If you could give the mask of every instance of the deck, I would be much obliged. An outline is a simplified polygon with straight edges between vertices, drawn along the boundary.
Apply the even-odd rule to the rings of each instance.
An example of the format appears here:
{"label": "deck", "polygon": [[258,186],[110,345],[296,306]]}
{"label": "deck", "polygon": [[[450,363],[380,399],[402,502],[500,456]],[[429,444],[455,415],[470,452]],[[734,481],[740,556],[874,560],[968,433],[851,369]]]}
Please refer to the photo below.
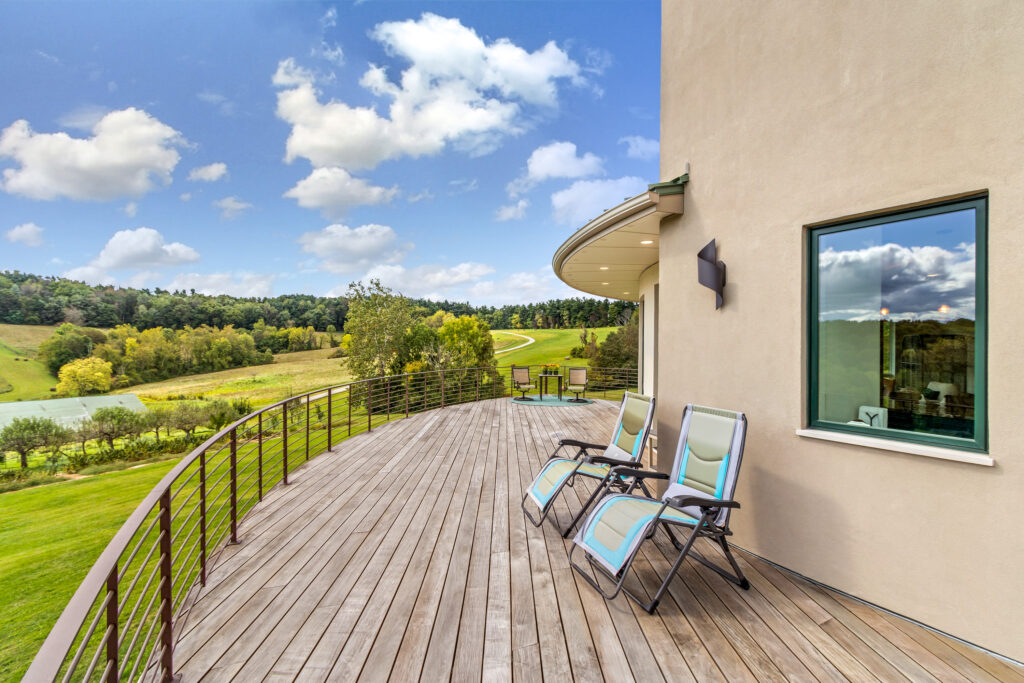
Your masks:
{"label": "deck", "polygon": [[[529,407],[499,399],[433,410],[350,439],[295,472],[290,486],[274,489],[240,526],[240,543],[221,552],[204,587],[178,628],[175,664],[184,681],[209,680],[563,680],[919,680],[1024,681],[1023,670],[983,652],[814,585],[744,553],[736,553],[753,587],[743,592],[695,562],[687,562],[656,615],[649,615],[623,596],[609,603],[573,574],[567,562],[567,544],[548,523],[538,530],[526,523],[520,509],[521,492],[561,435],[604,437],[615,419],[615,406],[602,402],[574,408]],[[647,589],[655,584],[651,569],[665,570],[675,553],[665,544],[647,547],[635,564]],[[569,490],[557,512],[561,521],[579,505],[576,491]]]}

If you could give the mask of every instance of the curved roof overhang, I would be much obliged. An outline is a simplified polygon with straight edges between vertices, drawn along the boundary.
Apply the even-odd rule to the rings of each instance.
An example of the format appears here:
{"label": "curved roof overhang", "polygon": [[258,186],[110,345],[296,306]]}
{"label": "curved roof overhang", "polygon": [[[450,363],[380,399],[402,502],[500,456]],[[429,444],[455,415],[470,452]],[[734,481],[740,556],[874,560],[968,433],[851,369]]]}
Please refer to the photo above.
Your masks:
{"label": "curved roof overhang", "polygon": [[689,176],[684,175],[669,181],[650,185],[649,190],[605,211],[578,230],[558,248],[552,260],[552,266],[557,276],[564,282],[575,289],[601,297],[633,301],[640,300],[639,284],[641,273],[659,261],[659,242],[660,222],[665,216],[683,214],[683,192]]}

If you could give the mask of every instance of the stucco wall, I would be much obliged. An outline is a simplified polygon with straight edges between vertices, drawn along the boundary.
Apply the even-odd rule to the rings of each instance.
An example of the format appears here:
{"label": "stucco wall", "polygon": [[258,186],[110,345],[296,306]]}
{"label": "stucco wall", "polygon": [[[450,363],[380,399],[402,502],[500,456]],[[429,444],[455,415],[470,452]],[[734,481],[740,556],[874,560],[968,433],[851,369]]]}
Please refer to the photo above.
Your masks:
{"label": "stucco wall", "polygon": [[[746,411],[751,423],[738,496],[744,508],[733,516],[737,544],[803,574],[1013,658],[1024,659],[1024,531],[1024,440],[1021,428],[1024,400],[1024,354],[1020,345],[1024,299],[1024,2],[967,0],[772,3],[663,1],[661,178],[675,177],[691,163],[684,215],[661,224],[659,430],[662,459],[671,458],[684,404],[690,401]],[[794,434],[805,423],[805,289],[804,232],[806,224],[978,190],[989,191],[989,440],[995,468],[804,439]],[[697,284],[695,252],[715,237],[729,277],[723,310],[715,311],[713,293]]]}

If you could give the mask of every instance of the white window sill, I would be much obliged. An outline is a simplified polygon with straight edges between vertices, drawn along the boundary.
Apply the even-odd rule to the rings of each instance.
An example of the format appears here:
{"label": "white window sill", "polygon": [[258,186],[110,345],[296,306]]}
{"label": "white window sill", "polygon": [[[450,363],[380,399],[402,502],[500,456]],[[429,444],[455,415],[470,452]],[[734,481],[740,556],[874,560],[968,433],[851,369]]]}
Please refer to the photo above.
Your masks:
{"label": "white window sill", "polygon": [[858,446],[941,459],[993,467],[996,461],[988,455],[914,443],[896,441],[868,436],[863,436],[844,432],[810,429],[797,429],[796,434],[801,437],[817,439]]}

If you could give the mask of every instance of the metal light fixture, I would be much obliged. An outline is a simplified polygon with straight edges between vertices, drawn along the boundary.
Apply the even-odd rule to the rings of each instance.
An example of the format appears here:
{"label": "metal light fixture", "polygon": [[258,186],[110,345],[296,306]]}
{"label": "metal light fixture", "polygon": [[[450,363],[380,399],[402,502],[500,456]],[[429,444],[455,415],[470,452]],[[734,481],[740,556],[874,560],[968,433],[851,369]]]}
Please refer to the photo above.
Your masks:
{"label": "metal light fixture", "polygon": [[715,291],[716,297],[716,310],[720,308],[724,302],[723,292],[726,281],[726,267],[723,261],[717,260],[717,251],[714,238],[698,253],[698,280],[700,284]]}

